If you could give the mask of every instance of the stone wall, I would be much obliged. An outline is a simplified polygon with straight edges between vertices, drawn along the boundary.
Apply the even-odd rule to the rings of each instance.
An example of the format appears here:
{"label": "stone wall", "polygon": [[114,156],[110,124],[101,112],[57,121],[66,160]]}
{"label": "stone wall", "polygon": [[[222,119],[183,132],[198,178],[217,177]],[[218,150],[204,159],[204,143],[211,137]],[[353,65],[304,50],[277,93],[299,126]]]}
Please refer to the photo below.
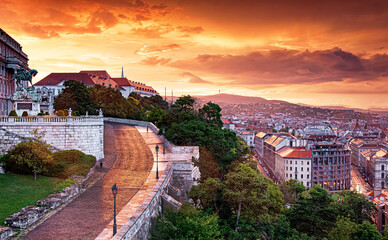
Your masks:
{"label": "stone wall", "polygon": [[0,154],[4,154],[11,148],[18,143],[27,139],[33,137],[32,131],[36,129],[40,132],[45,132],[44,140],[58,150],[76,149],[88,154],[95,156],[98,160],[104,158],[103,139],[103,117],[89,116],[91,117],[0,117]]}
{"label": "stone wall", "polygon": [[162,210],[163,203],[162,202],[163,197],[167,193],[170,182],[172,178],[173,169],[170,162],[164,171],[146,199],[138,209],[124,225],[123,225],[112,239],[113,240],[125,240],[129,239],[136,240],[141,240],[149,238],[149,230],[151,226],[153,220]]}

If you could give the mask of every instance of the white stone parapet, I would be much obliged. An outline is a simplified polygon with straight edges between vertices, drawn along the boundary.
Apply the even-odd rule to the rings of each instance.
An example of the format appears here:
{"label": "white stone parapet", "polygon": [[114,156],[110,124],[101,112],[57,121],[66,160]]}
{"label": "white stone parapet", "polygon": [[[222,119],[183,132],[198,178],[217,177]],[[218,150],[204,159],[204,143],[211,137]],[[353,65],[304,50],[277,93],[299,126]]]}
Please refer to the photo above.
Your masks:
{"label": "white stone parapet", "polygon": [[44,140],[55,148],[61,150],[76,149],[81,151],[86,154],[90,154],[94,156],[98,159],[102,159],[104,155],[103,143],[104,125],[103,117],[99,116],[88,116],[74,117],[70,116],[66,117],[50,116],[37,116],[35,117],[0,117],[0,154],[4,154],[11,148],[18,143],[34,136],[32,132],[36,129],[39,133],[44,132]]}

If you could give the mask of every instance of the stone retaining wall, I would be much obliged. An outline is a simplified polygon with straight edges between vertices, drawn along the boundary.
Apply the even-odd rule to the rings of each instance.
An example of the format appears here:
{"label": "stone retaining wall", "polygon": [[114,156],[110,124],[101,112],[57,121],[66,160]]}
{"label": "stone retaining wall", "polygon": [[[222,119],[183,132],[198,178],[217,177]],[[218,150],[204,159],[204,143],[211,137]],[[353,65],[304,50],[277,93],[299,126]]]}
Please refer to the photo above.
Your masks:
{"label": "stone retaining wall", "polygon": [[65,192],[52,194],[45,198],[37,201],[37,206],[27,206],[22,209],[18,212],[12,215],[5,219],[5,224],[10,227],[24,229],[30,226],[39,220],[48,213],[49,210],[55,209],[79,193],[80,189],[78,184],[74,184],[64,189]]}
{"label": "stone retaining wall", "polygon": [[162,210],[162,196],[167,192],[170,182],[172,178],[173,169],[170,162],[166,167],[164,171],[146,199],[138,209],[124,225],[123,225],[112,239],[113,240],[125,240],[129,239],[138,240],[143,240],[149,238],[149,231],[152,221]]}
{"label": "stone retaining wall", "polygon": [[4,154],[11,148],[18,143],[33,137],[32,131],[36,129],[40,132],[45,132],[44,140],[58,150],[76,149],[88,154],[95,156],[98,160],[104,158],[103,139],[103,131],[104,127],[103,122],[103,117],[96,117],[93,116],[89,117],[0,117],[0,154]]}

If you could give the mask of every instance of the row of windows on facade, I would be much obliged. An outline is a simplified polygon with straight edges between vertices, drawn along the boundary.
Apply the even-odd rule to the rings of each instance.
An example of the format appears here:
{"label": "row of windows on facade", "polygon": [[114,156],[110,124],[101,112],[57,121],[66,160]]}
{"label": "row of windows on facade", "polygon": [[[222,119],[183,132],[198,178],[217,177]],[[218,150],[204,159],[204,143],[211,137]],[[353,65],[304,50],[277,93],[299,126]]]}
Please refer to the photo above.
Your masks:
{"label": "row of windows on facade", "polygon": [[[304,166],[304,161],[303,160],[300,161],[302,166],[303,164]],[[308,166],[309,164],[310,166],[310,161],[306,161]],[[298,163],[298,161],[294,161],[295,162],[295,165],[299,164]],[[290,160],[290,164],[293,164],[293,161],[292,160]],[[286,164],[288,164],[288,160],[286,160]]]}
{"label": "row of windows on facade", "polygon": [[[285,168],[288,172],[288,169],[291,171],[293,170],[293,167],[292,166],[288,168],[288,167],[287,165]],[[294,168],[295,170],[296,173],[298,170],[298,168],[297,167]],[[305,168],[301,167],[301,171],[304,171],[304,169]],[[308,173],[310,170],[310,169],[308,166],[307,169]]]}

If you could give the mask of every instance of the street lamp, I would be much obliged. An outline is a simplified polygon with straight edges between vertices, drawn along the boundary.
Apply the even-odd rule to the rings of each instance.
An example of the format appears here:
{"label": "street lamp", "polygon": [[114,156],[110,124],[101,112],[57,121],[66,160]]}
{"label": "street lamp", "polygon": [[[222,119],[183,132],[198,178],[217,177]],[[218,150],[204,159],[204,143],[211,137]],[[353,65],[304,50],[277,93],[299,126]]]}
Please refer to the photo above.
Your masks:
{"label": "street lamp", "polygon": [[159,179],[158,172],[158,154],[159,146],[157,145],[155,146],[156,156],[156,164],[157,162],[156,169],[156,179]]}
{"label": "street lamp", "polygon": [[112,193],[114,197],[114,217],[113,232],[113,236],[115,235],[117,231],[116,216],[116,196],[118,192],[118,188],[116,184],[116,182],[112,187]]}
{"label": "street lamp", "polygon": [[147,119],[147,134],[148,132],[148,121],[149,113],[148,112],[146,113]]}
{"label": "street lamp", "polygon": [[[165,128],[163,128],[163,139],[164,137],[163,142],[163,154],[165,154],[165,146],[164,142],[165,136]],[[388,176],[388,175],[387,174],[387,176]]]}

